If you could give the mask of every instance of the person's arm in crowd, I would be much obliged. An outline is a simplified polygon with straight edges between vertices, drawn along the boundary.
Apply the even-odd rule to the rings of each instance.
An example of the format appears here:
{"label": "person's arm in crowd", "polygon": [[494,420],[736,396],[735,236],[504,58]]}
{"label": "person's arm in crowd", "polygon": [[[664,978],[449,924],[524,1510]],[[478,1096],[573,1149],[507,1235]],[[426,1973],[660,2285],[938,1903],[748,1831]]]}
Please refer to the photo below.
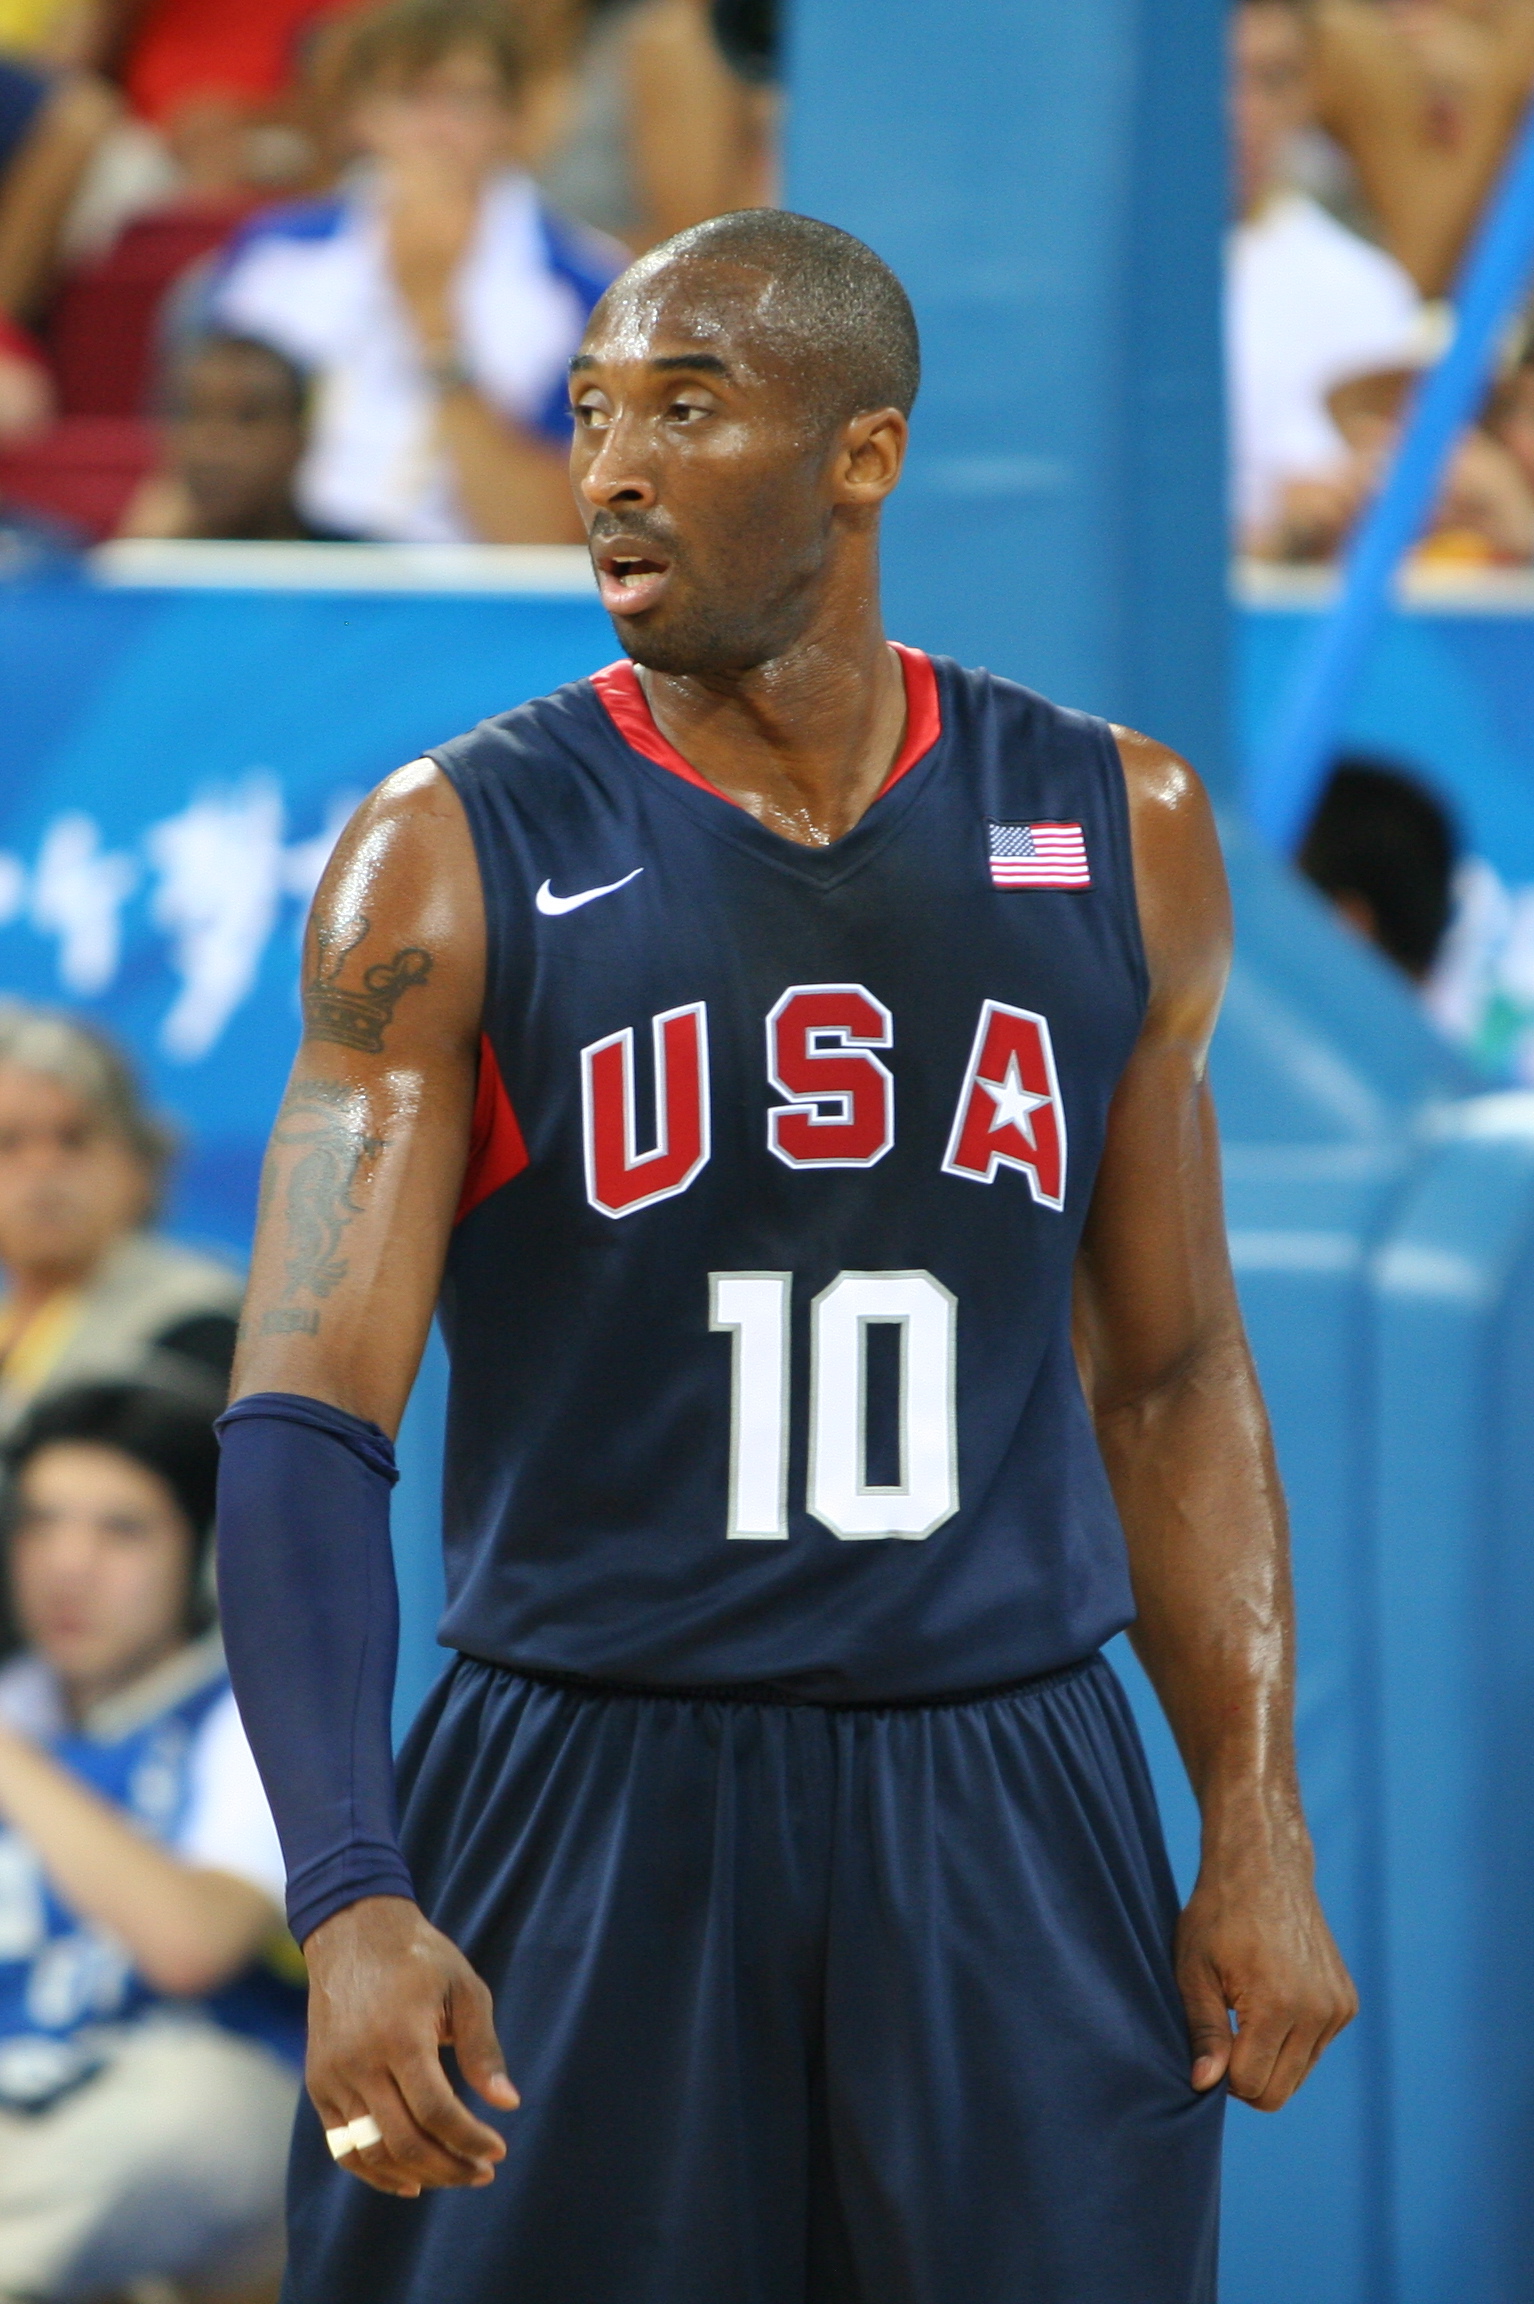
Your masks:
{"label": "person's arm in crowd", "polygon": [[453,472],[457,496],[466,521],[483,541],[509,543],[579,543],[584,532],[570,492],[567,448],[544,439],[498,410],[463,372],[452,288],[477,222],[478,191],[425,172],[410,177],[396,169],[390,188],[388,239],[392,275],[413,322],[425,362],[436,383],[438,436]]}
{"label": "person's arm in crowd", "polygon": [[1293,1738],[1294,1632],[1286,1520],[1268,1424],[1239,1313],[1225,1239],[1215,1116],[1204,1069],[1231,951],[1229,903],[1212,816],[1196,777],[1163,747],[1122,732],[1150,994],[1141,1036],[1116,1092],[1078,1265],[1078,1340],[1084,1380],[1128,1542],[1137,1614],[1131,1636],[1174,1731],[1203,1813],[1200,1875],[1178,1929],[1177,1971],[1189,2021],[1194,2086],[1220,2082],[1263,2110],[1278,2109],[1356,2010],[1356,1998],[1315,1896],[1312,1852],[1300,1802]]}
{"label": "person's arm in crowd", "polygon": [[1389,249],[1430,297],[1445,293],[1534,83],[1534,0],[1509,0],[1484,24],[1457,22],[1451,29],[1463,47],[1452,92],[1436,100],[1430,64],[1391,12],[1369,0],[1322,0],[1316,14],[1318,99],[1321,122],[1349,154]]}
{"label": "person's arm in crowd", "polygon": [[392,1577],[385,1491],[374,1467],[399,1424],[432,1319],[469,1148],[484,984],[486,929],[477,863],[463,808],[442,772],[424,760],[392,776],[356,813],[317,892],[303,957],[304,1036],[268,1153],[219,1491],[220,1590],[231,1676],[288,1861],[290,1910],[311,1977],[307,2088],[327,2129],[371,2114],[384,2140],[348,2158],[349,2169],[384,2193],[488,2183],[505,2145],[453,2092],[439,2054],[450,2041],[466,2082],[500,2110],[516,2105],[493,2028],[490,1994],[460,1952],[418,1910],[392,1832]]}
{"label": "person's arm in crowd", "polygon": [[143,1980],[161,1992],[181,1997],[204,1997],[240,1972],[281,1925],[281,1914],[261,1890],[229,1873],[193,1867],[142,1834],[122,1814],[21,1734],[0,1723],[0,1818],[32,1849],[65,1907],[121,1940]]}
{"label": "person's arm in crowd", "polygon": [[711,34],[706,0],[651,0],[635,17],[627,39],[630,150],[644,218],[640,244],[649,246],[714,215],[760,202],[765,196],[756,165],[758,143],[752,92],[729,70]]}
{"label": "person's arm in crowd", "polygon": [[120,100],[105,82],[87,74],[70,74],[59,81],[43,104],[27,136],[0,183],[0,312],[23,321],[33,314],[54,284],[59,266],[59,238],[70,204],[98,147],[122,115]]}

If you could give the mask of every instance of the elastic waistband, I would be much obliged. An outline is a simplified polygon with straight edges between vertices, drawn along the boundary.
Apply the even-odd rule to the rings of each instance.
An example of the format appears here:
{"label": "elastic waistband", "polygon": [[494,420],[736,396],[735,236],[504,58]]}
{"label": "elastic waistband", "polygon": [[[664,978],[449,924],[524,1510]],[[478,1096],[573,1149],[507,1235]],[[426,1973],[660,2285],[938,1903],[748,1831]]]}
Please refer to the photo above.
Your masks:
{"label": "elastic waistband", "polygon": [[659,1703],[697,1703],[758,1706],[838,1713],[901,1713],[946,1710],[1034,1694],[1066,1684],[1082,1676],[1103,1660],[1100,1649],[1063,1667],[1009,1681],[907,1698],[809,1698],[771,1683],[686,1684],[672,1685],[637,1684],[506,1662],[458,1650],[462,1660],[528,1683],[589,1697]]}

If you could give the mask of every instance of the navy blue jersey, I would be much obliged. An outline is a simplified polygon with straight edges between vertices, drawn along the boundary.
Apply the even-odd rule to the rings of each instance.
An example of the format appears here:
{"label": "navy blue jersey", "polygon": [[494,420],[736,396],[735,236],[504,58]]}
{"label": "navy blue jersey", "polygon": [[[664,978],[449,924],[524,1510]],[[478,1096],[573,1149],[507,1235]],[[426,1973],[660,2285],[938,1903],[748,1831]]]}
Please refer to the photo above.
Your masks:
{"label": "navy blue jersey", "polygon": [[905,1699],[1005,1684],[1085,1656],[1132,1615],[1125,1547],[1071,1353],[1071,1278],[1112,1094],[1138,1032],[1146,997],[1122,769],[1108,728],[1000,680],[905,650],[907,739],[884,790],[850,833],[822,850],[784,840],[707,784],[662,738],[626,663],[492,720],[435,754],[466,806],[486,894],[488,975],[474,1151],[443,1284],[442,1317],[452,1362],[445,1499],[449,1645],[495,1663],[655,1687],[747,1685],[806,1701]]}

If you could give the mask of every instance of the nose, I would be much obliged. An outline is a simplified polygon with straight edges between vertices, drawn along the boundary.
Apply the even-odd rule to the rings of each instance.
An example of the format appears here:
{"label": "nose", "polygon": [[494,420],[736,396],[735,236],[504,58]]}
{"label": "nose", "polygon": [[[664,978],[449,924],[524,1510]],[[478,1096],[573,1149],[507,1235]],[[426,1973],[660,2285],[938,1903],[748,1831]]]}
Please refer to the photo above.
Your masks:
{"label": "nose", "polygon": [[645,510],[655,506],[659,494],[636,453],[632,428],[618,419],[597,437],[595,448],[579,479],[579,492],[593,510]]}

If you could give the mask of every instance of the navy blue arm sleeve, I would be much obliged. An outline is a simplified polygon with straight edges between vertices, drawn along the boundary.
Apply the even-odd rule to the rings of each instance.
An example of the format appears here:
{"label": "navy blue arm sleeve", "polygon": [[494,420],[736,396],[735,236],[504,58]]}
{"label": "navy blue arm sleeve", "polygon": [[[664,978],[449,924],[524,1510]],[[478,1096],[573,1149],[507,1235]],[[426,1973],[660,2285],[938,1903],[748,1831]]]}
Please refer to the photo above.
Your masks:
{"label": "navy blue arm sleeve", "polygon": [[262,1393],[238,1401],[218,1423],[222,1451],[218,1498],[219,1593],[225,1647],[240,1714],[273,1812],[288,1871],[288,1922],[299,1943],[332,1913],[366,1896],[415,1894],[397,1839],[391,1713],[398,1640],[398,1603],[389,1530],[389,1493],[397,1477],[392,1446],[379,1427],[296,1393]]}

